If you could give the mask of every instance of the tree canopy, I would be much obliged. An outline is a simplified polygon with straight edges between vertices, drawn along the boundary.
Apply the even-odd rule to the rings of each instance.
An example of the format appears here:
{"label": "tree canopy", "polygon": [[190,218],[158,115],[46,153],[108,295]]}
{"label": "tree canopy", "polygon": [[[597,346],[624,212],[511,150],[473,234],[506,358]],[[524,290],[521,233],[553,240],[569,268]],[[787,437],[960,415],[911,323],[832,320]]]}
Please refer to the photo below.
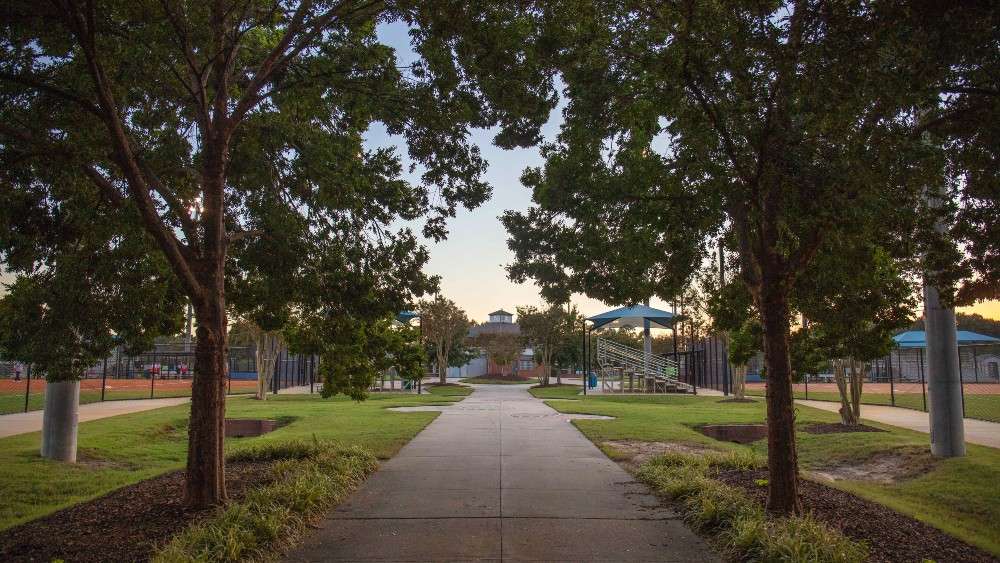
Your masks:
{"label": "tree canopy", "polygon": [[[179,4],[154,0],[38,3],[18,0],[5,5],[0,66],[0,151],[5,187],[26,198],[34,194],[65,214],[84,213],[92,207],[131,210],[193,305],[198,327],[186,487],[188,505],[201,507],[225,501],[223,442],[227,319],[231,307],[269,329],[282,324],[294,309],[325,317],[344,312],[355,317],[331,331],[362,347],[370,320],[383,318],[397,295],[412,300],[434,286],[420,270],[427,257],[414,233],[397,222],[424,218],[422,233],[436,240],[446,236],[446,222],[460,207],[475,208],[490,196],[490,187],[481,177],[486,164],[469,138],[471,128],[498,127],[497,144],[508,147],[534,142],[552,104],[551,76],[539,71],[525,35],[532,31],[514,5],[456,6],[449,2],[368,2],[223,0],[218,2]],[[395,22],[408,26],[416,60],[402,66],[393,49],[379,41],[376,26]],[[417,182],[404,180],[404,157],[391,148],[366,146],[365,139],[374,122],[403,139]]]}

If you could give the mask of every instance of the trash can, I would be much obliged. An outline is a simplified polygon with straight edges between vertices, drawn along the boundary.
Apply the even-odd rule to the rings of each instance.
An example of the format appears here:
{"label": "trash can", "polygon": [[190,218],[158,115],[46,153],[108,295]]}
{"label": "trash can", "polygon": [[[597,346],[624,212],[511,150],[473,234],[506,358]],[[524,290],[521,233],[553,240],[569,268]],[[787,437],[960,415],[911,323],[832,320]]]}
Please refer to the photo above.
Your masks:
{"label": "trash can", "polygon": [[588,380],[589,386],[589,388],[593,389],[597,387],[597,375],[594,373],[590,373]]}

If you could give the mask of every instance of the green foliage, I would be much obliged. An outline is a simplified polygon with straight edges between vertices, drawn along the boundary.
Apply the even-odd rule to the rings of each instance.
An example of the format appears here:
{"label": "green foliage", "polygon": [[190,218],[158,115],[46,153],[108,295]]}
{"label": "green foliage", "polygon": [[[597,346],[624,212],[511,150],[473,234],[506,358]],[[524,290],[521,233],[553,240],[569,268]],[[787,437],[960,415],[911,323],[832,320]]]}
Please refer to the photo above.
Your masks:
{"label": "green foliage", "polygon": [[440,381],[444,383],[446,379],[447,370],[451,360],[452,349],[460,342],[464,345],[471,323],[465,312],[452,301],[438,294],[434,299],[421,301],[417,308],[420,314],[420,326],[422,335],[433,348],[433,356],[437,362]]}
{"label": "green foliage", "polygon": [[381,373],[390,368],[395,368],[402,379],[418,380],[423,378],[426,358],[417,338],[416,331],[408,327],[400,327],[391,317],[371,322],[344,317],[312,317],[308,324],[294,324],[285,329],[292,351],[315,354],[320,357],[319,372],[323,385],[321,392],[324,398],[343,393],[358,401],[367,398],[367,390]]}
{"label": "green foliage", "polygon": [[[1000,495],[990,476],[1000,471],[1000,449],[969,444],[971,455],[934,465],[932,470],[923,476],[891,484],[840,481],[838,486],[864,498],[887,506],[996,554],[1000,553]],[[767,454],[766,439],[744,446],[713,440],[696,431],[695,427],[707,424],[757,424],[765,421],[766,404],[762,402],[720,404],[717,397],[651,396],[580,396],[568,400],[548,401],[548,405],[561,412],[611,416],[615,420],[577,420],[572,423],[597,445],[614,440],[691,444],[721,450],[741,450],[753,456],[744,469],[760,469],[751,460],[761,461]],[[876,423],[885,432],[863,432],[844,434],[813,434],[802,431],[803,427],[816,423],[833,423],[841,420],[838,414],[798,405],[796,409],[796,442],[801,464],[806,471],[866,460],[881,452],[897,452],[907,456],[918,450],[923,458],[929,458],[927,434]],[[655,458],[648,463],[677,467],[690,457],[683,454]],[[695,478],[686,473],[683,478],[669,480],[678,487],[686,487]]]}
{"label": "green foliage", "polygon": [[193,524],[174,538],[153,556],[153,561],[161,563],[196,561],[233,561],[258,560],[274,554],[276,548],[306,531],[308,521],[344,498],[378,467],[375,458],[369,451],[359,448],[342,448],[329,443],[292,443],[257,448],[252,454],[245,454],[243,458],[255,461],[275,460],[267,484],[248,492],[245,498],[224,508],[215,515]]}
{"label": "green foliage", "polygon": [[875,232],[860,229],[855,233],[827,241],[828,249],[820,254],[801,277],[793,292],[793,302],[809,321],[810,336],[802,338],[824,352],[827,359],[851,357],[859,361],[866,361],[885,356],[893,346],[892,336],[909,323],[916,305],[914,282],[907,277],[900,260],[874,238]]}
{"label": "green foliage", "polygon": [[[0,257],[18,276],[0,300],[0,347],[3,357],[29,363],[50,381],[74,380],[119,345],[128,353],[142,352],[151,348],[157,336],[179,332],[183,323],[183,299],[174,277],[161,258],[151,253],[151,242],[138,232],[133,215],[124,210],[88,210],[80,214],[68,213],[50,199],[51,195],[40,189],[29,196],[0,189]],[[85,186],[77,197],[84,201],[94,196]],[[50,242],[42,244],[34,237],[46,237]]]}
{"label": "green foliage", "polygon": [[519,356],[523,349],[522,338],[518,335],[513,333],[503,332],[485,332],[478,335],[474,340],[475,345],[483,349],[487,355],[503,372],[505,367],[512,364]]}
{"label": "green foliage", "polygon": [[542,383],[547,385],[554,362],[560,360],[565,364],[573,360],[579,355],[577,338],[578,330],[582,325],[581,316],[574,307],[568,310],[557,304],[553,304],[542,310],[533,306],[517,307],[517,318],[524,344],[533,348],[536,359],[545,367],[545,372],[542,376]]}
{"label": "green foliage", "polygon": [[757,319],[748,319],[736,330],[729,332],[728,351],[729,360],[733,365],[742,366],[747,365],[756,354],[761,350],[763,337],[761,325]]}
{"label": "green foliage", "polygon": [[760,458],[746,453],[712,454],[705,456],[678,453],[656,458],[640,467],[637,476],[662,494],[680,501],[685,520],[699,531],[713,533],[722,547],[735,558],[758,561],[817,562],[846,563],[860,562],[868,559],[865,545],[850,540],[837,531],[809,517],[769,518],[761,505],[738,490],[712,478],[717,469],[754,470],[764,465]]}
{"label": "green foliage", "polygon": [[[0,496],[6,500],[0,504],[0,530],[8,528],[166,472],[184,468],[188,436],[188,404],[80,423],[81,457],[85,454],[91,464],[65,464],[53,463],[38,456],[38,433],[0,438]],[[284,449],[283,457],[295,457],[310,453],[316,443],[335,442],[344,446],[361,446],[383,459],[389,458],[439,414],[432,412],[403,413],[386,411],[386,407],[447,403],[459,397],[389,393],[374,395],[361,404],[343,396],[324,400],[315,395],[278,395],[265,402],[231,396],[227,401],[227,416],[238,418],[275,419],[294,417],[293,421],[261,437],[226,440],[227,459],[276,457],[273,451]]]}

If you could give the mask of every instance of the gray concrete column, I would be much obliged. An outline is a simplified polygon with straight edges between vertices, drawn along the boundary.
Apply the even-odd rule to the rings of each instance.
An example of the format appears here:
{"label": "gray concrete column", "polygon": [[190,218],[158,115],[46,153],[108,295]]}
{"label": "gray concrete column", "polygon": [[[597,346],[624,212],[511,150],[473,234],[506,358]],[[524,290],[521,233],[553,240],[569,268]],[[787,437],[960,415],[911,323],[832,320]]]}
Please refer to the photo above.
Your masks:
{"label": "gray concrete column", "polygon": [[76,462],[79,399],[80,381],[75,381],[48,382],[45,391],[45,399],[43,420],[41,455],[46,458],[72,463]]}
{"label": "gray concrete column", "polygon": [[924,321],[927,344],[928,390],[928,408],[930,420],[932,454],[939,457],[965,456],[963,408],[956,329],[955,309],[942,305],[938,290],[925,282],[924,289],[925,317]]}

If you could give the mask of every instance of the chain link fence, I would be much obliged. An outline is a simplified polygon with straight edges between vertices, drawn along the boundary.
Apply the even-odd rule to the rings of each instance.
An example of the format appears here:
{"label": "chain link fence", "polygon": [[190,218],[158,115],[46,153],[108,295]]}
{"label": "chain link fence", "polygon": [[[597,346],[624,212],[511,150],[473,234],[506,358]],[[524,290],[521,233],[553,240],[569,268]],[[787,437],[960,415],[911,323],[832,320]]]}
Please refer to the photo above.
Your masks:
{"label": "chain link fence", "polygon": [[[148,399],[190,396],[194,372],[195,359],[193,350],[184,350],[182,346],[165,345],[139,355],[128,355],[119,350],[86,370],[81,381],[80,404],[114,400]],[[45,380],[32,370],[32,366],[3,361],[0,365],[0,414],[43,409]],[[274,393],[291,387],[310,385],[310,391],[315,390],[318,378],[316,357],[282,352],[276,361],[270,389]],[[257,389],[257,373],[254,349],[250,347],[232,347],[229,352],[229,367],[227,375],[227,393],[233,395],[255,393]]]}

